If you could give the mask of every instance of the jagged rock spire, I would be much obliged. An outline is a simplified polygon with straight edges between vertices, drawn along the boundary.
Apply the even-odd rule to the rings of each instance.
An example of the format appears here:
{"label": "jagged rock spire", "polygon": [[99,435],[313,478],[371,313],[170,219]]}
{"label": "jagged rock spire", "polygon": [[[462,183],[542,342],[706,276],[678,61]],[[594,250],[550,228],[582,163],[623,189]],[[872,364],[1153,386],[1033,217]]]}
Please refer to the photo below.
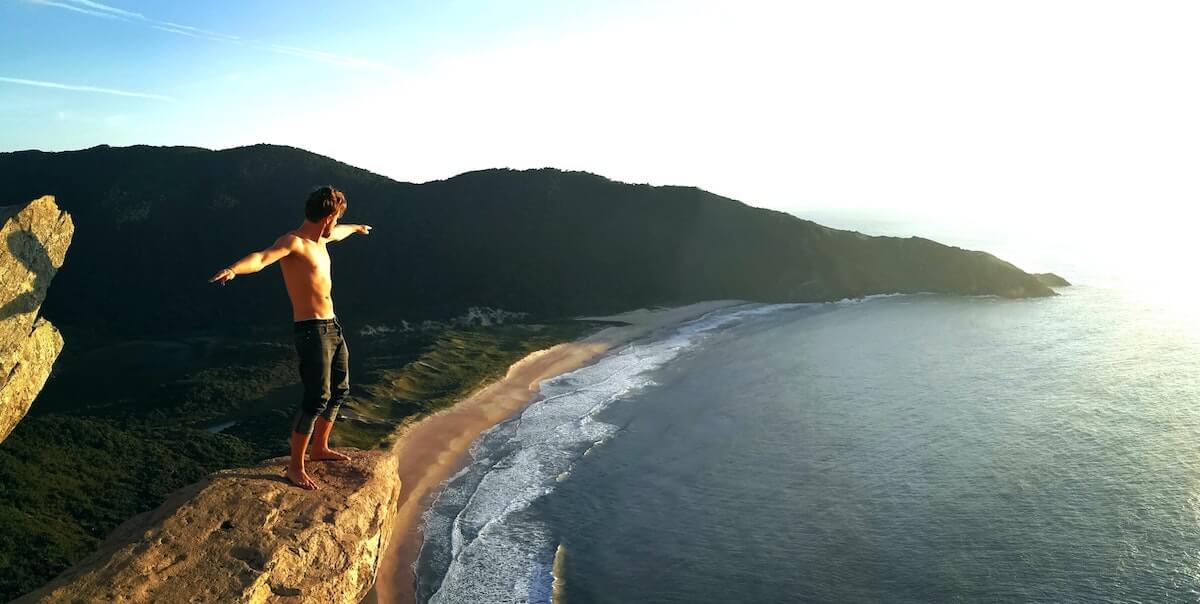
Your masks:
{"label": "jagged rock spire", "polygon": [[6,438],[13,428],[25,415],[49,376],[51,368],[64,344],[58,329],[37,315],[52,279],[62,265],[74,232],[74,225],[69,215],[59,209],[52,195],[25,204],[0,207],[0,440]]}

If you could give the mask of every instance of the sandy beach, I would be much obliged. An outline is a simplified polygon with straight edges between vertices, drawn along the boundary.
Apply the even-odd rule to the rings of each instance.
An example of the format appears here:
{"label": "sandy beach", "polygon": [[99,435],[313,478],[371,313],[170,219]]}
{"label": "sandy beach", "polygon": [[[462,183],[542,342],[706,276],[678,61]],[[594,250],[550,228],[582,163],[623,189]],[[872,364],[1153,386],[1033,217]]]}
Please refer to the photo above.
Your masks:
{"label": "sandy beach", "polygon": [[576,369],[593,362],[606,352],[653,331],[696,318],[716,309],[744,303],[740,300],[716,300],[669,308],[636,310],[603,317],[577,317],[581,320],[602,320],[627,324],[605,328],[589,336],[531,353],[510,367],[505,377],[484,387],[447,409],[401,428],[392,450],[399,460],[398,472],[403,484],[392,538],[380,565],[375,586],[362,602],[387,604],[414,602],[412,566],[421,548],[420,522],[422,514],[434,499],[443,482],[464,466],[469,445],[484,431],[518,412],[535,399],[541,381]]}

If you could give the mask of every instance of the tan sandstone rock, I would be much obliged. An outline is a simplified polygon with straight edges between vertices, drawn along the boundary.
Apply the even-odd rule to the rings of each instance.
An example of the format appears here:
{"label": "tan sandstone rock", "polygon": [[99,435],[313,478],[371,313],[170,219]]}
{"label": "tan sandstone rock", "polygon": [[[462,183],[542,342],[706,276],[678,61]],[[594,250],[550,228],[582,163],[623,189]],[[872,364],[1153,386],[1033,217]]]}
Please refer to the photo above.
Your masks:
{"label": "tan sandstone rock", "polygon": [[24,417],[49,375],[52,366],[63,346],[62,337],[52,325],[37,315],[51,281],[63,262],[74,231],[74,225],[69,215],[59,209],[51,195],[22,205],[0,207],[0,441],[7,437],[17,423]]}
{"label": "tan sandstone rock", "polygon": [[310,462],[307,469],[322,488],[313,492],[289,485],[283,477],[286,458],[277,458],[255,467],[218,471],[205,480],[172,493],[160,508],[133,518],[120,525],[95,552],[45,586],[15,601],[19,603],[131,602],[162,603],[358,603],[371,586],[391,532],[400,489],[396,457],[390,452],[349,450],[351,461]]}

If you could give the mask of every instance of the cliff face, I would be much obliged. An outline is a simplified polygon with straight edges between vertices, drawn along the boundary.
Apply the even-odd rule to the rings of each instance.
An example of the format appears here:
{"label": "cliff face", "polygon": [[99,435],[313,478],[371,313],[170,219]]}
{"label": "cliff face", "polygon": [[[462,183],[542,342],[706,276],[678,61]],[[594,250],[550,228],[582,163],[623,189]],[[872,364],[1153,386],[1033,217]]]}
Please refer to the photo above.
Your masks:
{"label": "cliff face", "polygon": [[50,283],[63,262],[75,229],[70,216],[58,208],[53,197],[46,196],[23,205],[0,207],[0,441],[7,437],[25,414],[47,380],[54,361],[63,347],[63,339],[56,328],[38,314]]}
{"label": "cliff face", "polygon": [[100,549],[43,587],[15,601],[19,603],[116,602],[258,603],[263,602],[358,603],[369,589],[390,535],[400,489],[396,457],[389,451],[353,452],[349,462],[312,462],[307,469],[322,488],[311,492],[290,486],[282,476],[287,458],[272,459],[257,467],[221,471],[203,481],[173,493],[159,508],[128,520],[111,533]]}

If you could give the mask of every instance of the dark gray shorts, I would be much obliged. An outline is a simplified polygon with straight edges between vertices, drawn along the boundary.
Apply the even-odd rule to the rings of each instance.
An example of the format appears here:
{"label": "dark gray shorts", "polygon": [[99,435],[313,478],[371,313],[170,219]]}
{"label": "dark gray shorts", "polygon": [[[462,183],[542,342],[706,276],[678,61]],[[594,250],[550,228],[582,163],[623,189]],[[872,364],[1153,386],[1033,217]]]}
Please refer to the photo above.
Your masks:
{"label": "dark gray shorts", "polygon": [[294,323],[295,344],[299,358],[299,372],[304,392],[300,405],[293,418],[292,429],[295,433],[311,434],[316,418],[320,416],[332,421],[336,419],[337,413],[349,393],[348,351],[340,323],[333,318],[299,321]]}

